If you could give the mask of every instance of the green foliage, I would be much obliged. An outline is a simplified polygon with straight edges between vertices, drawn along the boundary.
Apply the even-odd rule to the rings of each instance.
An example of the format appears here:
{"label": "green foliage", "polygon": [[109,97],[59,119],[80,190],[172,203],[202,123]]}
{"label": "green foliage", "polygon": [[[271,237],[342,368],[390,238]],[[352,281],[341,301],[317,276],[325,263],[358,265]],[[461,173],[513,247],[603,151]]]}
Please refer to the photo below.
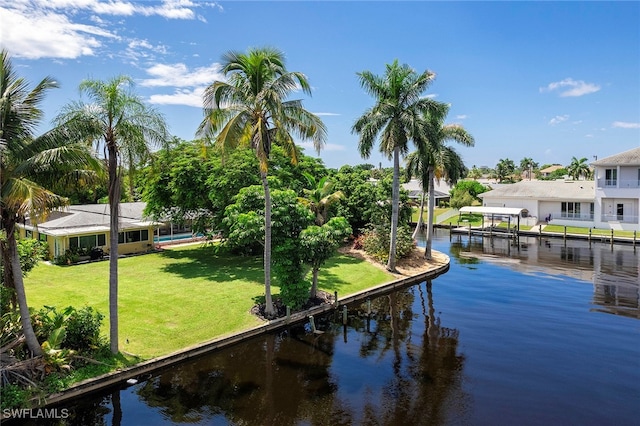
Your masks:
{"label": "green foliage", "polygon": [[3,384],[0,388],[0,409],[20,408],[25,407],[27,404],[29,393],[28,391],[15,384]]}
{"label": "green foliage", "polygon": [[469,192],[465,191],[456,191],[454,195],[450,199],[449,205],[453,208],[458,209],[465,206],[472,206],[475,200],[476,202],[476,198],[472,196]]}
{"label": "green foliage", "polygon": [[[49,255],[48,250],[48,245],[44,242],[35,239],[25,238],[17,241],[17,248],[23,277],[36,266],[39,261],[47,259]],[[12,290],[2,288],[0,291],[0,312],[6,312],[5,299],[6,297],[10,297]],[[0,283],[4,284],[4,263],[0,261]]]}
{"label": "green foliage", "polygon": [[78,310],[74,310],[69,316],[66,327],[66,336],[63,342],[62,347],[71,348],[81,352],[94,350],[102,344],[100,333],[102,322],[105,316],[88,305]]}
{"label": "green foliage", "polygon": [[474,180],[459,180],[456,184],[450,191],[450,196],[455,197],[458,192],[466,192],[479,201],[478,195],[482,193],[487,192],[489,188]]}
{"label": "green foliage", "polygon": [[[284,304],[293,308],[299,308],[308,296],[309,284],[303,282],[304,271],[302,253],[299,242],[300,232],[313,222],[314,216],[312,212],[299,202],[295,192],[291,190],[276,190],[271,191],[272,248],[272,260],[274,275],[280,286],[280,294]],[[235,202],[226,208],[224,222],[227,232],[226,245],[236,252],[245,253],[256,253],[264,243],[264,193],[262,187],[256,185],[241,189],[235,198]]]}
{"label": "green foliage", "polygon": [[[370,228],[364,232],[364,239],[362,243],[364,250],[378,261],[383,262],[388,258],[389,252],[390,240],[389,225],[377,225]],[[396,247],[397,257],[401,258],[409,254],[415,248],[416,244],[412,237],[412,230],[407,226],[399,226]]]}

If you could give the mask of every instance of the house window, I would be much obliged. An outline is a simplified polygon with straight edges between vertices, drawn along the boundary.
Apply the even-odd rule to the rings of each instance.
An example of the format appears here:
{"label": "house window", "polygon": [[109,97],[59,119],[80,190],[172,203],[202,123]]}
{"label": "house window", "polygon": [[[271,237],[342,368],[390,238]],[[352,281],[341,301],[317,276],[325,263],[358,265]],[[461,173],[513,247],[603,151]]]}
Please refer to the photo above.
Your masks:
{"label": "house window", "polygon": [[617,204],[616,209],[617,219],[618,221],[622,221],[624,218],[624,205],[622,204]]}
{"label": "house window", "polygon": [[25,237],[28,238],[32,238],[33,236],[33,232],[30,230],[25,230]]}
{"label": "house window", "polygon": [[606,169],[605,172],[605,186],[617,186],[617,169]]}
{"label": "house window", "polygon": [[94,234],[92,235],[88,235],[69,237],[69,248],[73,251],[81,248],[84,249],[91,249],[95,247],[102,246],[106,246],[106,234]]}
{"label": "house window", "polygon": [[39,241],[43,242],[47,242],[47,235],[45,234],[40,233],[38,237]]}
{"label": "house window", "polygon": [[118,234],[118,243],[131,243],[143,241],[148,241],[148,229],[143,230],[137,230],[122,232]]}
{"label": "house window", "polygon": [[590,203],[590,214],[589,219],[593,219],[594,217],[594,203]]}
{"label": "house window", "polygon": [[580,218],[580,203],[568,202],[561,202],[561,218]]}

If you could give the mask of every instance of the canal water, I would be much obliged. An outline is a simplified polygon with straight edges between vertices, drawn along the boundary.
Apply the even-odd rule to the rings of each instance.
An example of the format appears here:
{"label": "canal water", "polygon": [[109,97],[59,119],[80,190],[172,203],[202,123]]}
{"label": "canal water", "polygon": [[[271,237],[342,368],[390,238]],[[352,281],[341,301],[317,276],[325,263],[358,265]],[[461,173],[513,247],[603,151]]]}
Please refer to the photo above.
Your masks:
{"label": "canal water", "polygon": [[640,418],[640,247],[534,238],[509,239],[457,236],[438,229],[434,248],[451,256],[451,270],[437,278],[349,308],[347,325],[343,325],[341,311],[314,320],[321,334],[314,334],[306,324],[276,334],[263,336],[159,372],[134,385],[91,395],[71,408],[66,424],[91,425],[549,425],[637,425]]}

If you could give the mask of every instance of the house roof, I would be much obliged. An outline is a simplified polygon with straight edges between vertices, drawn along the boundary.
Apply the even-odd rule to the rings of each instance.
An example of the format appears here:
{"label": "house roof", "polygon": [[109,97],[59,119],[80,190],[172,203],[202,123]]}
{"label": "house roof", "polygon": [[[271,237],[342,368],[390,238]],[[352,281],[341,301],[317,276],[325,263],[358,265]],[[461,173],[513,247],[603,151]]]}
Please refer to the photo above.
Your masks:
{"label": "house roof", "polygon": [[503,185],[497,188],[479,195],[481,199],[492,198],[532,198],[540,200],[550,199],[557,200],[593,200],[595,192],[594,181],[589,181],[554,180],[556,181],[521,181],[513,184]]}
{"label": "house roof", "polygon": [[[434,198],[446,198],[450,196],[451,186],[444,180],[434,180]],[[402,184],[402,187],[409,192],[409,198],[419,198],[422,192],[422,187],[419,180],[415,179],[411,179],[409,182]]]}
{"label": "house roof", "polygon": [[595,166],[616,166],[620,165],[633,166],[640,166],[640,147],[617,154],[592,162],[591,164]]}
{"label": "house roof", "polygon": [[[65,209],[56,211],[50,213],[47,219],[37,224],[32,224],[28,219],[25,225],[26,229],[36,229],[40,232],[48,235],[59,236],[75,234],[83,234],[101,232],[108,232],[110,229],[110,216],[108,204],[92,204],[90,205],[78,205],[70,206]],[[143,216],[143,211],[146,204],[138,202],[138,203],[120,203],[119,230],[126,230],[144,228],[154,225],[154,222],[147,221]]]}
{"label": "house roof", "polygon": [[538,171],[541,173],[551,173],[555,171],[563,168],[563,166],[559,165],[552,165],[548,167],[540,170]]}

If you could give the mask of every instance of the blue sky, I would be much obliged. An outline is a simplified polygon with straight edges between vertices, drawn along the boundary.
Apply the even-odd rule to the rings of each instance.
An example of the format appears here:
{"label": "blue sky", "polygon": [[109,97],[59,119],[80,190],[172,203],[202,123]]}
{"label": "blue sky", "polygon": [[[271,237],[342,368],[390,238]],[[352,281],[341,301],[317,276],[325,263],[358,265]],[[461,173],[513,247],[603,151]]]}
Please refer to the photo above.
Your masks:
{"label": "blue sky", "polygon": [[[107,79],[123,73],[135,79],[137,94],[164,114],[173,135],[191,141],[202,118],[201,94],[205,86],[220,78],[218,62],[224,52],[270,45],[286,53],[288,70],[305,72],[313,88],[313,97],[301,96],[307,109],[321,116],[328,129],[328,143],[320,155],[328,167],[364,163],[390,165],[389,161],[375,150],[369,159],[362,159],[357,151],[358,137],[350,132],[354,121],[375,101],[360,88],[356,73],[366,70],[382,75],[385,65],[397,59],[421,72],[429,68],[437,77],[426,94],[451,105],[448,122],[462,124],[475,138],[475,147],[458,149],[468,166],[495,166],[499,159],[510,158],[517,164],[526,156],[542,164],[568,164],[572,157],[600,158],[640,146],[640,2],[386,2],[336,1],[264,2],[172,0],[160,1],[38,0],[0,0],[0,45],[10,52],[17,71],[34,85],[48,74],[58,80],[62,88],[51,91],[44,102],[46,127],[61,106],[79,98],[78,85],[84,78]],[[316,155],[310,146],[304,152]]]}

